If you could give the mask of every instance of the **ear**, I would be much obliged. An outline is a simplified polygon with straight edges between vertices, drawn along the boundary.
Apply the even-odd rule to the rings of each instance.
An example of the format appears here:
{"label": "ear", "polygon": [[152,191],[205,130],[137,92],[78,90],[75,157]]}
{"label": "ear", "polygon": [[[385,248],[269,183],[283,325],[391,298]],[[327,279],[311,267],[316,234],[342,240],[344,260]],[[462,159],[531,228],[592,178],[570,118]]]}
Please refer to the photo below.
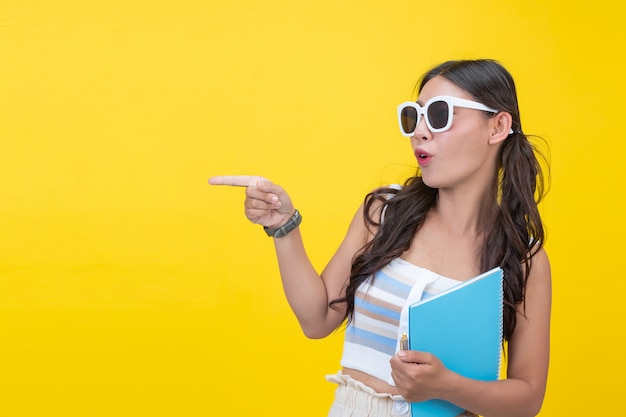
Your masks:
{"label": "ear", "polygon": [[489,141],[489,144],[496,144],[500,143],[506,139],[509,135],[511,129],[512,123],[512,116],[507,112],[502,111],[493,116],[490,120],[490,124],[489,128],[491,129]]}

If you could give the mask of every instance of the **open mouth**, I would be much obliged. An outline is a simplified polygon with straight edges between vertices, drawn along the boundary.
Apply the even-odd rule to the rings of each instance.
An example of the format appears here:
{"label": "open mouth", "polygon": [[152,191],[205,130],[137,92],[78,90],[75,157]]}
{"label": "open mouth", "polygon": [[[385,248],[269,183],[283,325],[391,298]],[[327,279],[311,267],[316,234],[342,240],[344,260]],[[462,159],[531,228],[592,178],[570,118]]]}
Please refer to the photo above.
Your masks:
{"label": "open mouth", "polygon": [[432,155],[419,149],[416,149],[415,153],[416,157],[417,160],[420,165],[421,166],[425,166],[429,164],[432,158]]}

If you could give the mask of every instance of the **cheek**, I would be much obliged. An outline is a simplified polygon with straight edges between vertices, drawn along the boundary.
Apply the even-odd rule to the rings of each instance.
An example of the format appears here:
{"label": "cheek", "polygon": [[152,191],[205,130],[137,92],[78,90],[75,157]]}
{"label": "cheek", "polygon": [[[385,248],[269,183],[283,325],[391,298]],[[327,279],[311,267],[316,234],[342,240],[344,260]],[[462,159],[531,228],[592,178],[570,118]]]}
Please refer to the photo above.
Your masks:
{"label": "cheek", "polygon": [[461,134],[454,137],[446,138],[439,143],[439,149],[446,158],[450,160],[454,159],[456,163],[465,163],[472,159],[479,158],[481,154],[484,154],[486,150],[485,143],[486,141],[481,140],[477,135]]}
{"label": "cheek", "polygon": [[452,163],[456,165],[458,169],[471,170],[477,169],[487,163],[489,154],[487,146],[483,142],[475,141],[470,141],[468,140],[454,150],[453,159]]}
{"label": "cheek", "polygon": [[438,176],[441,181],[453,183],[471,176],[478,171],[485,169],[490,162],[488,148],[482,139],[466,137],[462,139],[442,142],[437,156],[438,162]]}

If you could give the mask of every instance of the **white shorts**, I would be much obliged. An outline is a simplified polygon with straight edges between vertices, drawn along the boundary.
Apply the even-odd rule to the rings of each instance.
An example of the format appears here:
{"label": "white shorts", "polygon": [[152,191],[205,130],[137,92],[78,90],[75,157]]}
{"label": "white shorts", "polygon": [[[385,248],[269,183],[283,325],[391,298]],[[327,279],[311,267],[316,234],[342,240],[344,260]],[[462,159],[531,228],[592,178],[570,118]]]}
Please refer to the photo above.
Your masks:
{"label": "white shorts", "polygon": [[[327,381],[337,383],[338,387],[335,391],[335,399],[329,412],[328,417],[411,417],[410,403],[404,400],[401,396],[384,393],[377,393],[374,389],[340,372],[336,374],[326,376]],[[478,417],[477,415],[468,411],[464,411],[456,417]]]}
{"label": "white shorts", "polygon": [[328,417],[408,417],[411,415],[410,410],[410,404],[404,400],[401,396],[375,392],[372,388],[340,372],[337,374],[325,376],[327,380],[338,384],[335,394],[335,399],[329,412]]}

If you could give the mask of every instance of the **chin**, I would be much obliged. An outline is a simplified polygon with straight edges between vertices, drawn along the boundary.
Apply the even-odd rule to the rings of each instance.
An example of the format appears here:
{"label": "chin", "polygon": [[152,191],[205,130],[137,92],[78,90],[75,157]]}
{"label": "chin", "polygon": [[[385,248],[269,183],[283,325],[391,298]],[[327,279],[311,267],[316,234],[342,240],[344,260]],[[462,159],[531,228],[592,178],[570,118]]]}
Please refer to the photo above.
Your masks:
{"label": "chin", "polygon": [[425,175],[421,172],[421,177],[424,184],[429,187],[431,188],[435,188],[436,189],[441,188],[441,183],[435,179],[431,176]]}

